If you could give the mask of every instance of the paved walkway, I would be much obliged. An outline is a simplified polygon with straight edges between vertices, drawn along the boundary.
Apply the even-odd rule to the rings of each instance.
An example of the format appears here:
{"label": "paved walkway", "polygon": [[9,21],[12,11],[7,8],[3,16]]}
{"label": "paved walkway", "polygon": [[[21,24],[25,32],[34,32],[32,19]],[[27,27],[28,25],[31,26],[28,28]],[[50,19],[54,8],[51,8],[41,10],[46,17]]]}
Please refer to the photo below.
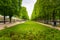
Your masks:
{"label": "paved walkway", "polygon": [[42,23],[37,22],[39,23],[39,24],[50,27],[51,28],[57,29],[60,30],[60,27],[54,27],[54,26]]}
{"label": "paved walkway", "polygon": [[20,21],[22,22],[18,22],[10,23],[5,23],[7,24],[0,23],[0,30],[4,29],[6,27],[11,27],[18,24],[24,23],[26,21]]}

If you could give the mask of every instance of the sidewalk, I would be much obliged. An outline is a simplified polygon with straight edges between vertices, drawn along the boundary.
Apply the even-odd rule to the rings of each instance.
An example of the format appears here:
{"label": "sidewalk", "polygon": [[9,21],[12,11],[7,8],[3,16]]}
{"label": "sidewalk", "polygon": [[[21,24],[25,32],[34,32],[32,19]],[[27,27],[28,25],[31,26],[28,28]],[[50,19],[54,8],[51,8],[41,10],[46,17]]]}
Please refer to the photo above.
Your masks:
{"label": "sidewalk", "polygon": [[38,23],[45,26],[49,26],[48,27],[60,30],[60,27],[54,27],[51,25],[46,24],[37,22]]}
{"label": "sidewalk", "polygon": [[4,29],[6,27],[11,27],[15,25],[24,23],[26,21],[22,21],[20,22],[8,23],[5,24],[1,23],[0,26],[0,30]]}

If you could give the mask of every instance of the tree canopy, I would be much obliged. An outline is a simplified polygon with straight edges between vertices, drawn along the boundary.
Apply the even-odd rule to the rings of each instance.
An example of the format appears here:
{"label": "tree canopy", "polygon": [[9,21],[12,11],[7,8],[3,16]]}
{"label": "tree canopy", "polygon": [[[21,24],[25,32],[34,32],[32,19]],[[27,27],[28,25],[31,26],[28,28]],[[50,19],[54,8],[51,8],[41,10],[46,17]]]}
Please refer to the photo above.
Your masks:
{"label": "tree canopy", "polygon": [[28,13],[25,7],[22,7],[20,13],[21,11],[20,16],[20,18],[23,19],[28,20],[29,18]]}
{"label": "tree canopy", "polygon": [[[55,16],[55,19],[58,19],[60,14],[59,15],[60,11],[60,0],[37,0],[36,4],[34,5],[34,9],[32,15],[32,21],[34,19],[38,20],[36,19],[41,19],[42,20],[43,19],[48,20],[54,18],[52,17],[54,12]],[[47,18],[47,16],[48,16],[48,17]]]}
{"label": "tree canopy", "polygon": [[11,22],[11,20],[12,16],[15,15],[19,15],[20,10],[21,8],[21,4],[22,0],[0,0],[0,14],[4,16],[4,23],[5,21],[5,16],[9,16]]}

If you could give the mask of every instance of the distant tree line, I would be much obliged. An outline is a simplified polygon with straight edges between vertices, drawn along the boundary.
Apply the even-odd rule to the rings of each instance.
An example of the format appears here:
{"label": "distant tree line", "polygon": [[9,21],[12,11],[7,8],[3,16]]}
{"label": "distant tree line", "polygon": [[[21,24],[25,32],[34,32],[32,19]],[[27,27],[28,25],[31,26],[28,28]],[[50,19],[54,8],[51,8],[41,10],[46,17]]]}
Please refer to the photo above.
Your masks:
{"label": "distant tree line", "polygon": [[21,19],[28,20],[29,18],[28,13],[25,7],[21,7],[20,16]]}

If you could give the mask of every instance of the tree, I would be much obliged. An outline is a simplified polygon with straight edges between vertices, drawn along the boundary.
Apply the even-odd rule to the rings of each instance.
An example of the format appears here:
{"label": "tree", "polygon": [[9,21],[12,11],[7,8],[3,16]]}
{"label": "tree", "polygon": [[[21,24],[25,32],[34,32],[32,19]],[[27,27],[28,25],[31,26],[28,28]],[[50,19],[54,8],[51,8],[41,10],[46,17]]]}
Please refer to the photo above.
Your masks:
{"label": "tree", "polygon": [[25,7],[22,7],[21,9],[20,18],[23,19],[28,20],[29,18],[27,11]]}
{"label": "tree", "polygon": [[19,16],[21,8],[21,4],[22,0],[12,0],[12,5],[10,13],[11,11],[12,13],[13,14],[9,13],[9,14],[10,24],[11,22],[12,16],[14,15]]}
{"label": "tree", "polygon": [[7,0],[0,0],[0,11],[1,13],[0,14],[4,16],[4,25],[5,23],[5,16],[9,15],[8,14],[8,9],[10,4],[8,3],[11,3]]}

